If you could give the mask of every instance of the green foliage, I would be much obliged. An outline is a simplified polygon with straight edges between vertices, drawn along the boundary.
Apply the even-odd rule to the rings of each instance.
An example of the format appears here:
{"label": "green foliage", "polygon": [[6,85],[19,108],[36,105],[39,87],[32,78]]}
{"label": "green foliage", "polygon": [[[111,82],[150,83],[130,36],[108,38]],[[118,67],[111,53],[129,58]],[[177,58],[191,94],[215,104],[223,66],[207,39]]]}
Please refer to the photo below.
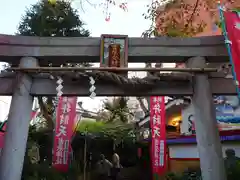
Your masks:
{"label": "green foliage", "polygon": [[79,132],[81,132],[85,133],[87,131],[89,133],[98,133],[102,131],[105,127],[105,124],[104,123],[100,121],[96,122],[89,119],[83,119],[79,124],[77,128],[78,133]]}
{"label": "green foliage", "polygon": [[78,125],[77,130],[77,131],[85,134],[89,134],[98,135],[96,136],[107,138],[116,140],[116,142],[118,142],[125,139],[131,138],[131,139],[135,137],[134,134],[133,129],[133,125],[129,124],[119,123],[108,123],[100,121],[101,122],[87,121],[83,121]]}
{"label": "green foliage", "polygon": [[76,37],[86,37],[90,35],[89,31],[83,28],[84,24],[80,19],[77,10],[72,8],[70,3],[62,0],[58,0],[54,6],[47,1],[41,0],[41,1],[31,6],[31,8],[27,9],[19,25],[18,30],[19,34],[29,36],[47,36],[45,37],[52,36],[61,37],[65,36]]}
{"label": "green foliage", "polygon": [[115,122],[117,121],[125,123],[128,122],[129,116],[131,113],[128,107],[128,102],[127,98],[123,97],[117,97],[119,98],[115,98],[112,100],[108,100],[104,102],[104,109],[109,112],[109,116],[107,120],[107,122]]}
{"label": "green foliage", "polygon": [[[41,179],[50,180],[67,180],[74,179],[73,176],[77,174],[75,164],[73,163],[70,167],[67,173],[63,173],[56,170],[52,165],[51,159],[48,157],[48,153],[49,149],[52,156],[51,150],[52,151],[51,145],[49,145],[49,140],[52,139],[52,134],[47,131],[37,131],[35,127],[36,126],[30,126],[26,152],[22,176],[22,180],[37,180]],[[41,154],[41,158],[45,160],[43,160],[39,159],[39,153]],[[34,151],[37,147],[39,150],[38,152]],[[45,150],[46,151],[41,151],[41,149]]]}

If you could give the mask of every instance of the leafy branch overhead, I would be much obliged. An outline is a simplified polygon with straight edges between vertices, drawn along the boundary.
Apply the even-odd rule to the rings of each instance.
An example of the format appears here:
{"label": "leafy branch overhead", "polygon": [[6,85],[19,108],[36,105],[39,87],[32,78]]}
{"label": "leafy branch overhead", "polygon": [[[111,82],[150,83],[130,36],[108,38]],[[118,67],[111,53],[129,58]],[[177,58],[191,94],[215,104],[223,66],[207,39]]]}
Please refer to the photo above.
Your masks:
{"label": "leafy branch overhead", "polygon": [[[72,8],[71,3],[67,1],[61,0],[55,1],[54,3],[46,0],[41,0],[35,4],[31,5],[31,7],[27,9],[19,25],[18,30],[18,34],[26,36],[54,37],[66,37],[64,36],[73,37],[88,37],[91,33],[86,29],[84,27],[84,22],[80,18],[76,9]],[[54,126],[54,122],[53,118],[55,110],[55,106],[57,99],[53,97],[38,97],[38,100],[40,107],[41,112],[47,123],[47,127],[53,130]],[[70,64],[68,63],[64,66],[92,66],[88,63],[80,64]]]}
{"label": "leafy branch overhead", "polygon": [[[218,26],[214,23],[219,21],[219,18],[217,6],[217,1],[213,0],[156,0],[148,6],[147,13],[143,14],[145,19],[149,19],[153,22],[151,26],[145,33],[146,35],[151,36],[153,35],[156,36],[164,35],[172,37],[191,37],[196,35],[204,31],[207,27],[210,28],[217,27]],[[228,7],[226,8],[240,7],[240,2],[224,0],[223,3]],[[208,22],[205,18],[207,16],[211,17],[212,22]]]}
{"label": "leafy branch overhead", "polygon": [[109,115],[107,119],[105,120],[108,122],[114,122],[119,121],[124,123],[128,122],[129,119],[132,115],[128,107],[128,102],[127,98],[123,97],[116,97],[112,99],[114,100],[108,100],[104,102],[104,110],[106,110],[107,111]]}
{"label": "leafy branch overhead", "polygon": [[142,14],[146,19],[150,19],[153,23],[152,27],[146,32],[151,34],[157,36],[161,35],[165,35],[173,37],[180,36],[180,37],[191,36],[203,31],[205,25],[204,21],[199,21],[199,23],[197,24],[193,23],[197,18],[199,16],[200,8],[199,1],[201,0],[196,0],[193,4],[193,0],[189,3],[185,0],[170,0],[172,1],[166,0],[168,1],[165,0],[161,1],[156,1],[150,5],[148,6],[148,10],[146,14]]}

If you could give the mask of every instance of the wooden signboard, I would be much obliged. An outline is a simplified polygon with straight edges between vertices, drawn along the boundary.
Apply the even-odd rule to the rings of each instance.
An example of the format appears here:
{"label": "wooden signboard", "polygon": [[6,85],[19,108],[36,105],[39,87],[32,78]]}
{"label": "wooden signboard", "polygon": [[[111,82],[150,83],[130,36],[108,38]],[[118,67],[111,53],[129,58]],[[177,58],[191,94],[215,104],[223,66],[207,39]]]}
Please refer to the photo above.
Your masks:
{"label": "wooden signboard", "polygon": [[128,65],[128,36],[126,35],[103,35],[101,36],[100,59],[100,67],[117,67],[115,68],[122,67],[127,67]]}

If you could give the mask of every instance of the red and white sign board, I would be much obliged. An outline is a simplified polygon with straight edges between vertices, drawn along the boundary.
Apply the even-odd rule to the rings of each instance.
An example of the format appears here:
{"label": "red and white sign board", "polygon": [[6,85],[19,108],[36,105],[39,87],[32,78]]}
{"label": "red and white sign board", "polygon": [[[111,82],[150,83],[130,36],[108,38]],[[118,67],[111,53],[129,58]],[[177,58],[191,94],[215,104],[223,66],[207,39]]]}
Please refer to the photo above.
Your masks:
{"label": "red and white sign board", "polygon": [[56,118],[56,126],[55,131],[54,146],[53,161],[53,165],[57,170],[65,172],[68,170],[69,163],[71,150],[71,140],[73,133],[73,129],[76,113],[76,111],[77,97],[60,97],[58,104]]}
{"label": "red and white sign board", "polygon": [[150,121],[152,137],[152,148],[151,152],[152,164],[153,174],[156,175],[156,174],[160,176],[164,174],[166,170],[167,157],[166,152],[166,133],[165,106],[165,102],[164,97],[157,96],[154,96],[150,97]]}

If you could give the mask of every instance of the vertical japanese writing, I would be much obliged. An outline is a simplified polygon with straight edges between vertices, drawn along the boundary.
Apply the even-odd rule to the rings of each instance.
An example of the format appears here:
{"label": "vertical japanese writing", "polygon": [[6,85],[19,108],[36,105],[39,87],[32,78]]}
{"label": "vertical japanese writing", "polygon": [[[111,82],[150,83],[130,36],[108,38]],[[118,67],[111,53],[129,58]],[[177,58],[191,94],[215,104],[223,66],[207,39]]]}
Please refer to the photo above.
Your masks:
{"label": "vertical japanese writing", "polygon": [[150,117],[152,133],[152,157],[153,173],[164,173],[165,169],[166,154],[165,149],[166,138],[165,121],[165,110],[164,97],[156,96],[150,98],[150,103],[151,101],[150,108],[151,106],[150,113]]}
{"label": "vertical japanese writing", "polygon": [[120,55],[120,51],[121,47],[120,44],[112,44],[110,45],[109,46],[109,66],[112,67],[120,67],[120,60],[121,62]]}
{"label": "vertical japanese writing", "polygon": [[64,149],[63,160],[63,164],[67,164],[68,162],[69,146],[69,140],[65,140],[64,145]]}
{"label": "vertical japanese writing", "polygon": [[63,146],[64,140],[62,138],[58,138],[57,141],[57,145],[56,156],[57,158],[55,163],[58,164],[62,164],[63,152]]}
{"label": "vertical japanese writing", "polygon": [[54,150],[53,159],[55,168],[56,168],[62,171],[66,171],[68,168],[70,149],[71,151],[70,141],[73,131],[74,121],[76,113],[76,107],[77,99],[76,97],[66,98],[68,97],[63,97],[59,99],[57,111],[56,123],[54,145]]}
{"label": "vertical japanese writing", "polygon": [[153,106],[153,110],[155,115],[159,114],[161,111],[159,102],[155,103]]}
{"label": "vertical japanese writing", "polygon": [[153,123],[157,125],[160,125],[161,123],[161,116],[157,114],[158,115],[154,114],[153,117]]}
{"label": "vertical japanese writing", "polygon": [[152,135],[153,138],[160,137],[160,127],[157,127],[155,124],[153,127],[153,137]]}
{"label": "vertical japanese writing", "polygon": [[164,166],[165,162],[164,164],[164,152],[165,154],[164,150],[165,152],[164,148],[165,144],[164,146],[164,141],[162,140],[160,140],[159,149],[160,149],[159,152],[159,157],[160,155],[159,160],[159,166]]}
{"label": "vertical japanese writing", "polygon": [[60,126],[58,130],[58,134],[56,135],[57,137],[66,136],[67,135],[66,132],[66,126],[65,126],[62,124],[60,124]]}
{"label": "vertical japanese writing", "polygon": [[158,139],[154,139],[154,143],[155,147],[153,148],[155,148],[154,152],[154,156],[157,162],[157,163],[154,164],[157,166],[158,166],[158,162],[159,152],[158,154],[159,150],[159,140]]}

